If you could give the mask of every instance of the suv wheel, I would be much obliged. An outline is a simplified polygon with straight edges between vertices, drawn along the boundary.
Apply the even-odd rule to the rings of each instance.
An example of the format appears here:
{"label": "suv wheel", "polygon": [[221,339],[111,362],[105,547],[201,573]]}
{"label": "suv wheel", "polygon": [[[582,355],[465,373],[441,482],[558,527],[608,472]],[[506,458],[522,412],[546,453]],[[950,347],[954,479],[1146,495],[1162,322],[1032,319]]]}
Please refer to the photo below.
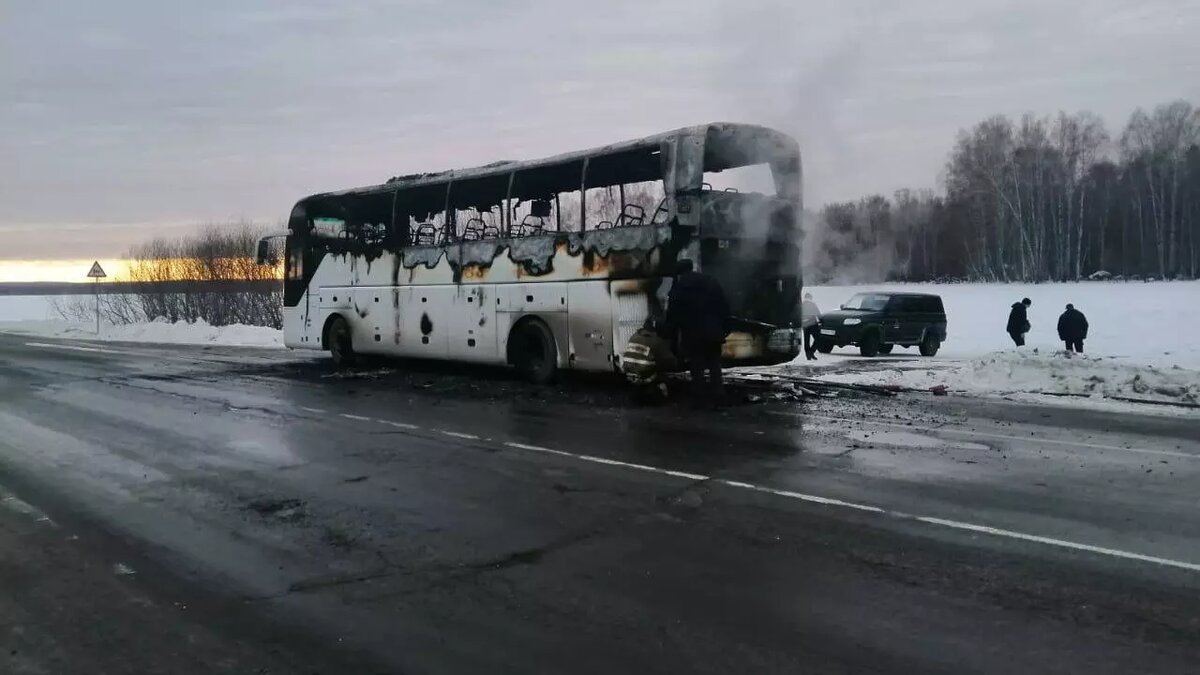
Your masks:
{"label": "suv wheel", "polygon": [[874,357],[879,353],[881,346],[881,339],[878,330],[870,330],[864,334],[859,343],[861,355],[865,357]]}
{"label": "suv wheel", "polygon": [[815,347],[817,351],[823,354],[830,354],[834,348],[834,344],[828,340],[821,339],[815,342]]}
{"label": "suv wheel", "polygon": [[878,349],[878,353],[886,355],[892,353],[894,345],[892,344],[881,344]]}
{"label": "suv wheel", "polygon": [[940,347],[940,342],[934,335],[927,335],[921,342],[919,349],[921,355],[927,357],[931,357],[936,355]]}

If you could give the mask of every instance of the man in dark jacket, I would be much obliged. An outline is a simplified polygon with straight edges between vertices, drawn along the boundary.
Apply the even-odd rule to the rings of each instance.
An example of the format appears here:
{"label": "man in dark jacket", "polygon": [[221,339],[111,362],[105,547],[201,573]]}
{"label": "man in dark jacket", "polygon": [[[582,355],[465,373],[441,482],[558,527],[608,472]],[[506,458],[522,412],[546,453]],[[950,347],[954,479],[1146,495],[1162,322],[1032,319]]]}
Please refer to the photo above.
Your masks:
{"label": "man in dark jacket", "polygon": [[1066,309],[1059,319],[1057,328],[1060,339],[1065,343],[1067,352],[1083,353],[1083,340],[1087,338],[1088,323],[1083,313],[1075,309],[1073,304],[1067,304]]}
{"label": "man in dark jacket", "polygon": [[[692,260],[680,260],[677,267],[677,274],[668,297],[667,326],[673,336],[677,335],[683,356],[688,362],[697,404],[708,398],[713,405],[719,402],[722,381],[721,364],[722,345],[730,327],[731,311],[722,288],[713,277],[695,271]],[[707,387],[703,376],[707,371],[709,378]]]}
{"label": "man in dark jacket", "polygon": [[1030,298],[1024,298],[1021,302],[1013,303],[1006,326],[1006,330],[1014,342],[1017,347],[1025,345],[1025,334],[1030,330],[1031,326],[1028,320],[1027,310],[1031,303]]}
{"label": "man in dark jacket", "polygon": [[802,326],[804,338],[804,352],[808,360],[816,360],[816,342],[820,327],[820,319],[821,313],[811,293],[806,293],[801,308]]}

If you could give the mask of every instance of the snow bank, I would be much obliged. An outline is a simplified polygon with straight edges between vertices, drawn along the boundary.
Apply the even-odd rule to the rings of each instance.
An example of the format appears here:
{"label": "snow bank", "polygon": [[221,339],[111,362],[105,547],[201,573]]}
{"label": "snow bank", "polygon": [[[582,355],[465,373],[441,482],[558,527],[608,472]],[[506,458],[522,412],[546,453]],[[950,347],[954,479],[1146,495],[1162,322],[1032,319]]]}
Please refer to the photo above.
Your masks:
{"label": "snow bank", "polygon": [[95,325],[53,321],[0,321],[0,332],[6,332],[40,336],[92,340],[180,344],[214,344],[240,346],[283,347],[282,331],[270,328],[244,325],[213,326],[201,321],[195,323],[179,322],[172,323],[165,320],[125,325],[102,324],[99,337],[95,332]]}
{"label": "snow bank", "polygon": [[956,363],[933,363],[924,367],[919,366],[920,361],[907,361],[905,367],[887,367],[877,370],[835,373],[817,376],[826,381],[900,386],[922,390],[943,384],[948,390],[974,394],[1000,394],[1025,393],[1124,398],[1177,403],[1200,404],[1200,371],[1178,367],[1164,368],[1131,365],[1114,359],[1090,355],[1069,354],[1063,351],[1040,353],[1014,350]]}

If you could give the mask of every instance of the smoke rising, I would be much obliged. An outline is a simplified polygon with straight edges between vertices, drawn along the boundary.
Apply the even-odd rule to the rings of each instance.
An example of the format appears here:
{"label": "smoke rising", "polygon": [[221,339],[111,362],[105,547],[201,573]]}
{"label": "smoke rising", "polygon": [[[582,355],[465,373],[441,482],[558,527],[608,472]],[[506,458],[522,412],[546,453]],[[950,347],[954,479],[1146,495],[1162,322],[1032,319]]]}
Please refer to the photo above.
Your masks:
{"label": "smoke rising", "polygon": [[[855,154],[842,121],[847,115],[846,101],[854,96],[864,79],[863,43],[874,31],[872,12],[846,12],[844,8],[797,8],[794,3],[780,3],[749,10],[737,6],[723,15],[720,34],[732,48],[728,62],[719,70],[720,90],[737,96],[735,107],[745,120],[765,124],[789,133],[800,143],[804,167],[804,210],[802,220],[801,268],[806,282],[883,280],[898,265],[894,242],[862,234],[840,222],[841,229],[834,229],[821,204],[832,195],[834,187],[856,171]],[[731,91],[730,82],[739,83]]]}

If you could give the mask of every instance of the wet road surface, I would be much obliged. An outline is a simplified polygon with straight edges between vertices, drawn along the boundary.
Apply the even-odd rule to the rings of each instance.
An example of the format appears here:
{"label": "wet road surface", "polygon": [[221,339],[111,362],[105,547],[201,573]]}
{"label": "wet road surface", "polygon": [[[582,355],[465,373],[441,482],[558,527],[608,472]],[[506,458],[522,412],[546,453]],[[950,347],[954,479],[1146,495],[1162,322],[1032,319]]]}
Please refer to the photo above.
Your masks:
{"label": "wet road surface", "polygon": [[[1195,418],[1148,418],[954,398],[843,399],[737,406],[716,415],[676,406],[636,410],[605,382],[572,380],[547,389],[522,385],[493,370],[474,374],[427,364],[384,364],[338,374],[322,360],[284,351],[68,342],[0,335],[0,544],[32,552],[0,561],[0,584],[38,582],[57,591],[8,597],[0,612],[18,630],[1,646],[5,672],[67,672],[90,657],[73,618],[106,615],[133,672],[396,672],[846,672],[1194,672],[1200,651],[1200,422]],[[39,663],[39,646],[54,641],[66,661]]]}

